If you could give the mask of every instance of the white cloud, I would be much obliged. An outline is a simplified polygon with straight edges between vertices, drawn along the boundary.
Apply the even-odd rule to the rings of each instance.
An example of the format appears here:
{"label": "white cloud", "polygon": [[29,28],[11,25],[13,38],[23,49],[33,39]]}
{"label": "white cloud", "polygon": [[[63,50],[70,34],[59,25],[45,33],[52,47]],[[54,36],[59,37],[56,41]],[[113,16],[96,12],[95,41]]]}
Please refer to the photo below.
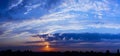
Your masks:
{"label": "white cloud", "polygon": [[[107,0],[93,0],[95,1],[87,0],[67,0],[63,2],[62,5],[61,5],[56,8],[52,10],[52,12],[56,12],[57,11],[58,12],[58,10],[62,11],[58,13],[67,13],[68,13],[72,11],[73,13],[78,12],[80,12],[75,14],[78,15],[76,14],[80,14],[79,13],[85,14],[89,16],[90,17],[91,16],[95,17],[93,16],[97,16],[95,18],[101,19],[105,18],[103,16],[109,15],[113,13],[115,14],[116,13],[112,12],[113,10],[111,6],[115,6],[117,5],[113,5],[111,1]],[[91,15],[92,14],[94,15]]]}
{"label": "white cloud", "polygon": [[23,13],[26,14],[27,14],[32,10],[42,5],[40,4],[34,4],[36,5],[31,5],[27,6],[26,4],[25,9],[26,7],[27,11]]}
{"label": "white cloud", "polygon": [[88,25],[88,27],[97,28],[107,28],[116,29],[120,29],[120,24],[107,23],[103,24],[92,24]]}
{"label": "white cloud", "polygon": [[57,31],[61,31],[70,30],[77,30],[86,29],[84,27],[79,24],[80,25],[76,24],[78,25],[67,24],[69,25],[64,25],[62,26],[58,25],[48,26],[44,27],[47,29],[44,31],[40,31],[39,34],[46,34],[53,33]]}
{"label": "white cloud", "polygon": [[16,7],[24,1],[22,0],[18,0],[17,2],[13,3],[12,4],[9,8],[9,10],[15,7]]}

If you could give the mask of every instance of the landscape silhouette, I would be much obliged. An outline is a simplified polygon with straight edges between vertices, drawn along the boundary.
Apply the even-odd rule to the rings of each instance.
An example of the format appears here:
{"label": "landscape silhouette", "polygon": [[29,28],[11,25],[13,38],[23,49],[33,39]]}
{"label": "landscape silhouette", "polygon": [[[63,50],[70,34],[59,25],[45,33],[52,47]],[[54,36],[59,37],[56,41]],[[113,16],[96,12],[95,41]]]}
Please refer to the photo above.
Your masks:
{"label": "landscape silhouette", "polygon": [[115,51],[117,52],[115,53],[113,53],[108,50],[105,51],[107,52],[102,52],[88,51],[84,52],[80,51],[67,51],[63,52],[55,51],[57,52],[53,51],[55,52],[50,51],[46,52],[34,52],[30,50],[20,51],[21,50],[14,51],[10,50],[0,51],[0,56],[120,56],[119,49]]}

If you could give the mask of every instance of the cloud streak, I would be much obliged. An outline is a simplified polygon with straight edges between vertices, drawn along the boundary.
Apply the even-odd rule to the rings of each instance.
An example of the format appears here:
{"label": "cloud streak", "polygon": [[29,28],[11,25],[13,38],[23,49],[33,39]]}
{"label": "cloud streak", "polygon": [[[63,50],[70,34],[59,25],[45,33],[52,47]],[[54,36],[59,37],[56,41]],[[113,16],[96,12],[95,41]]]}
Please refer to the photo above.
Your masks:
{"label": "cloud streak", "polygon": [[26,13],[25,11],[24,14],[28,14],[31,10],[36,8],[40,6],[42,4],[34,4],[36,5],[29,6],[25,6],[27,9]]}
{"label": "cloud streak", "polygon": [[12,4],[9,8],[9,10],[10,10],[15,7],[16,7],[22,3],[24,1],[22,0],[18,0],[17,2],[13,3]]}

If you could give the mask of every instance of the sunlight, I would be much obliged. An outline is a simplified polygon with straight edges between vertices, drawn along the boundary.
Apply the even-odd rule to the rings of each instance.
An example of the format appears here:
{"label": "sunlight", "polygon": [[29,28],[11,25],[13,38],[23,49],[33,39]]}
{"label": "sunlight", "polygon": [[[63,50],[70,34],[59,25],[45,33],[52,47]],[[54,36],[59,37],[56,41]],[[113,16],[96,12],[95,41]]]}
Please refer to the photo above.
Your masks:
{"label": "sunlight", "polygon": [[40,52],[41,51],[45,52],[54,51],[54,48],[51,47],[49,42],[45,42],[42,44],[44,44],[43,48],[40,48]]}
{"label": "sunlight", "polygon": [[47,48],[49,48],[49,45],[44,46]]}

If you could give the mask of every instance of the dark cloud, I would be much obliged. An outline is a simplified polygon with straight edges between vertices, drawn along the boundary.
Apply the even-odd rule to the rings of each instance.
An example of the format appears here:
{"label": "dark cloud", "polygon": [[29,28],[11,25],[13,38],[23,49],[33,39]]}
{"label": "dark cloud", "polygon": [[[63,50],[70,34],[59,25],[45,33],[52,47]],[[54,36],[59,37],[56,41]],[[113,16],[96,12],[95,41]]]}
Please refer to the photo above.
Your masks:
{"label": "dark cloud", "polygon": [[[120,38],[120,35],[118,34],[107,34],[93,33],[65,33],[61,35],[59,34],[61,33],[55,33],[57,34],[53,34],[53,36],[49,36],[49,34],[41,35],[37,35],[33,37],[40,36],[38,37],[49,38],[45,40],[49,41],[58,40],[63,40],[63,39],[67,41],[71,40],[75,41],[76,40],[80,40],[84,41],[93,42],[101,41],[102,39],[120,39],[119,36]],[[51,35],[52,35],[52,34],[51,33]]]}
{"label": "dark cloud", "polygon": [[45,41],[33,41],[25,42],[25,44],[42,43],[47,41],[48,42],[52,45],[50,46],[59,47],[71,47],[73,48],[78,47],[76,48],[80,47],[78,48],[82,47],[80,48],[86,47],[87,48],[91,48],[96,47],[94,48],[99,48],[103,47],[103,44],[105,48],[109,46],[109,47],[118,46],[117,44],[119,43],[120,37],[119,39],[120,35],[118,34],[106,34],[92,33],[65,33],[61,35],[58,33],[57,34],[53,34],[53,36],[48,35],[50,34],[42,35],[36,35],[32,37],[40,37],[41,38],[42,37],[46,39]]}

